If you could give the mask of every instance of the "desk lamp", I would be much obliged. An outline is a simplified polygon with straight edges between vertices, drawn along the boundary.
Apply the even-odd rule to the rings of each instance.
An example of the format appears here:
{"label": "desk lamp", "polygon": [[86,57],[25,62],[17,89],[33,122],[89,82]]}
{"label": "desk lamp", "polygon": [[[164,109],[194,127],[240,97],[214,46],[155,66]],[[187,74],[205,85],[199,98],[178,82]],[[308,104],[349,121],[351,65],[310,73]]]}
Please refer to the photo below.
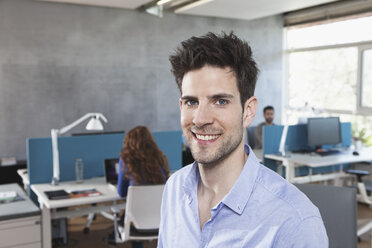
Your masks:
{"label": "desk lamp", "polygon": [[99,119],[101,118],[101,119],[107,123],[108,122],[104,115],[100,113],[87,113],[87,114],[70,124],[60,129],[52,129],[51,132],[52,145],[53,163],[53,176],[51,184],[53,185],[57,185],[59,184],[60,176],[59,159],[58,142],[58,136],[63,134],[70,130],[85,120],[89,118],[91,118],[86,127],[87,130],[103,130],[103,128],[102,124]]}

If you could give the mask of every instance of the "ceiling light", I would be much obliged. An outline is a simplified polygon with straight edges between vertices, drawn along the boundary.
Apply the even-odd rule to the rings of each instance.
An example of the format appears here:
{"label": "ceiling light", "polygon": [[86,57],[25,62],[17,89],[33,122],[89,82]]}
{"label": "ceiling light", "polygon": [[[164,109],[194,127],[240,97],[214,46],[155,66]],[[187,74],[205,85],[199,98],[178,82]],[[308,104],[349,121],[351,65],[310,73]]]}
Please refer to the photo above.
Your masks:
{"label": "ceiling light", "polygon": [[157,2],[157,5],[163,5],[173,0],[161,0]]}
{"label": "ceiling light", "polygon": [[199,0],[183,6],[179,8],[174,11],[176,13],[180,13],[192,8],[196,7],[203,4],[213,1],[214,0]]}

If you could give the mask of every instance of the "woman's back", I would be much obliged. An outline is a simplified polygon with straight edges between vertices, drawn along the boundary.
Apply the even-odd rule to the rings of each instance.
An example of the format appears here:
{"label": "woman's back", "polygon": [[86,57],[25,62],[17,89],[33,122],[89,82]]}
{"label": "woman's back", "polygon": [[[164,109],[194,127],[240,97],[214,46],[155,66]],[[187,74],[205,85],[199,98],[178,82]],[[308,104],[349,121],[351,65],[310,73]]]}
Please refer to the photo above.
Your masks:
{"label": "woman's back", "polygon": [[167,158],[157,145],[153,137],[147,127],[141,126],[137,126],[128,132],[125,137],[123,148],[120,154],[120,166],[118,182],[118,192],[120,196],[125,197],[129,186],[131,185],[150,184],[164,184],[169,176],[169,167]]}

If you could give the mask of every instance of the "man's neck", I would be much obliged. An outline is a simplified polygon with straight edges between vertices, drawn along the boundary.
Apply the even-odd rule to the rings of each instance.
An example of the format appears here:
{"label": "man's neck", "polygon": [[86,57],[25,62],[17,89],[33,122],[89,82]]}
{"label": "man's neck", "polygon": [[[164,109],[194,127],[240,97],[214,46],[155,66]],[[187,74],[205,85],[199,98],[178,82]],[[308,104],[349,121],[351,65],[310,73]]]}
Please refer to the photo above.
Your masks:
{"label": "man's neck", "polygon": [[202,229],[204,225],[211,217],[211,209],[217,205],[229,192],[237,180],[243,168],[248,156],[244,150],[244,142],[242,142],[235,151],[234,151],[226,158],[213,165],[207,165],[199,164],[200,179],[197,192],[200,227]]}
{"label": "man's neck", "polygon": [[244,166],[247,156],[244,149],[244,142],[242,142],[236,150],[232,152],[229,156],[216,164],[212,165],[207,165],[199,164],[199,170],[201,179],[198,186],[198,193],[206,194],[214,197],[214,202],[218,203],[231,189],[234,185],[240,174]]}

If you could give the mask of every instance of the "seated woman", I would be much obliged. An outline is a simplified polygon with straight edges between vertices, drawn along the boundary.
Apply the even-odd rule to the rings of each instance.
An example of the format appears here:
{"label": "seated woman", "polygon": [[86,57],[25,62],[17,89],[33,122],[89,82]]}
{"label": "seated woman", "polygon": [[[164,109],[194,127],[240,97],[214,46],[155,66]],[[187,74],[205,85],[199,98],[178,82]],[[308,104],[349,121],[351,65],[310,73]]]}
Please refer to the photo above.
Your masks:
{"label": "seated woman", "polygon": [[119,162],[120,166],[118,180],[118,192],[121,197],[125,197],[128,191],[128,187],[132,185],[161,184],[165,184],[165,183],[169,176],[169,170],[168,161],[164,153],[160,150],[148,128],[144,126],[137,126],[128,132],[125,137],[123,148],[120,153],[120,158]]}
{"label": "seated woman", "polygon": [[[129,186],[138,185],[165,184],[165,183],[169,176],[169,170],[168,161],[164,153],[160,150],[148,128],[144,126],[137,126],[128,132],[125,137],[123,147],[120,153],[118,183],[118,194],[122,197],[127,196]],[[132,241],[132,248],[142,248],[144,243]],[[109,238],[109,243],[115,243],[114,234],[111,234]],[[123,226],[125,215],[122,215],[119,222],[119,225]]]}

